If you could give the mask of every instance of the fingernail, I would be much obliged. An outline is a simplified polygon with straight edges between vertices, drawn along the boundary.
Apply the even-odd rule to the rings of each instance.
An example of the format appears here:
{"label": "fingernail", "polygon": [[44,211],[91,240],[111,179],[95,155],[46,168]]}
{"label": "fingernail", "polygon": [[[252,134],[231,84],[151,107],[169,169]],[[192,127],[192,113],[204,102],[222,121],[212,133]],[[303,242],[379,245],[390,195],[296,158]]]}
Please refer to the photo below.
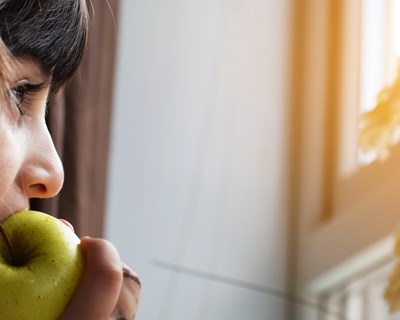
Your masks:
{"label": "fingernail", "polygon": [[125,278],[129,278],[131,279],[139,285],[139,287],[141,287],[141,283],[139,277],[135,275],[128,269],[124,267],[123,268],[123,277]]}

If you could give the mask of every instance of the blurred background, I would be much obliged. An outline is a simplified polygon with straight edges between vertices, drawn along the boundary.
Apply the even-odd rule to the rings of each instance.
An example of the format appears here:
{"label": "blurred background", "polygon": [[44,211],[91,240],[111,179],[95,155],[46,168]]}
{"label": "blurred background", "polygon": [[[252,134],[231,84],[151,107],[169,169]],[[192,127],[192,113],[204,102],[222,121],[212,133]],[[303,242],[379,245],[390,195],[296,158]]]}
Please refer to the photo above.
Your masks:
{"label": "blurred background", "polygon": [[117,45],[104,232],[119,249],[123,260],[137,271],[143,283],[142,301],[137,319],[156,320],[226,320],[334,319],[371,320],[396,319],[389,315],[383,296],[389,273],[395,262],[392,252],[395,231],[400,219],[400,149],[394,145],[386,161],[378,161],[376,152],[360,152],[357,142],[360,114],[374,108],[378,92],[396,80],[400,38],[400,6],[398,0],[280,0],[127,1],[121,0],[117,19]]}
{"label": "blurred background", "polygon": [[291,1],[151,1],[120,1],[120,8],[117,58],[108,196],[106,235],[119,248],[121,256],[140,274],[143,284],[143,296],[138,319],[283,319],[286,300],[269,294],[266,287],[285,292],[287,265],[287,219],[286,202],[288,89],[290,84],[288,77]]}

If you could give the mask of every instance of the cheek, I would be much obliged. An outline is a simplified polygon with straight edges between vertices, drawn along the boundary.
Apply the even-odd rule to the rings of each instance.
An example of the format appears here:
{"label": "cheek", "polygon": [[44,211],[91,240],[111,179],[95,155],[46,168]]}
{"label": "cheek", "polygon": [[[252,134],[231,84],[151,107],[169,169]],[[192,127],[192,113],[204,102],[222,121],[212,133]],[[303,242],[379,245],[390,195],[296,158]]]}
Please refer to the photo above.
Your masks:
{"label": "cheek", "polygon": [[18,110],[16,106],[7,101],[3,101],[0,106],[0,118],[1,125],[10,126],[15,128],[18,124],[19,115],[20,115]]}
{"label": "cheek", "polygon": [[5,192],[9,189],[15,178],[19,169],[19,151],[15,139],[15,131],[14,127],[5,121],[4,122],[4,117],[0,117],[0,199],[3,198]]}

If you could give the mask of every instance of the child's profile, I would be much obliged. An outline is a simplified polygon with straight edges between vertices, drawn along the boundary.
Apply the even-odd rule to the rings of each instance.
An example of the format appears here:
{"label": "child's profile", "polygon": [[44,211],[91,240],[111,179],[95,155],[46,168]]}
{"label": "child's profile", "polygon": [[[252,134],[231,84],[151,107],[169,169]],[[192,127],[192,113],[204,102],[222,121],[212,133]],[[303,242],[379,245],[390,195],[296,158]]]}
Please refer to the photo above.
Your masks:
{"label": "child's profile", "polygon": [[[29,200],[33,198],[47,198],[55,196],[62,188],[64,177],[63,167],[54,145],[46,124],[46,110],[51,99],[74,75],[83,57],[87,38],[88,18],[86,2],[81,0],[52,0],[24,1],[5,0],[0,2],[0,89],[0,222],[19,210],[29,209]],[[60,319],[134,319],[140,294],[140,283],[137,277],[120,259],[117,249],[110,243],[103,239],[85,237],[80,240],[85,260],[85,272],[76,292]],[[8,292],[0,292],[0,296],[4,296]],[[0,282],[4,275],[0,274]]]}

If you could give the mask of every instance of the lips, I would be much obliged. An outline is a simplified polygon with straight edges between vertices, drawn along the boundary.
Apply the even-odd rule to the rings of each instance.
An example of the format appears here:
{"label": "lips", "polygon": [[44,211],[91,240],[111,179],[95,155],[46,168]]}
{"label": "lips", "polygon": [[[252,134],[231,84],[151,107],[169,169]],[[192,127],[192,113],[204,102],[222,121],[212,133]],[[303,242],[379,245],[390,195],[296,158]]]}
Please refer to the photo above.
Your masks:
{"label": "lips", "polygon": [[22,190],[15,190],[14,188],[10,188],[6,194],[1,198],[0,199],[0,221],[4,220],[5,219],[9,216],[18,211],[24,210],[29,208],[29,201],[25,195],[25,194],[20,191]]}
{"label": "lips", "polygon": [[14,210],[12,209],[0,207],[0,221],[2,221],[6,219],[6,218],[10,216],[14,213],[20,211],[28,209],[28,207],[17,207],[19,208]]}

